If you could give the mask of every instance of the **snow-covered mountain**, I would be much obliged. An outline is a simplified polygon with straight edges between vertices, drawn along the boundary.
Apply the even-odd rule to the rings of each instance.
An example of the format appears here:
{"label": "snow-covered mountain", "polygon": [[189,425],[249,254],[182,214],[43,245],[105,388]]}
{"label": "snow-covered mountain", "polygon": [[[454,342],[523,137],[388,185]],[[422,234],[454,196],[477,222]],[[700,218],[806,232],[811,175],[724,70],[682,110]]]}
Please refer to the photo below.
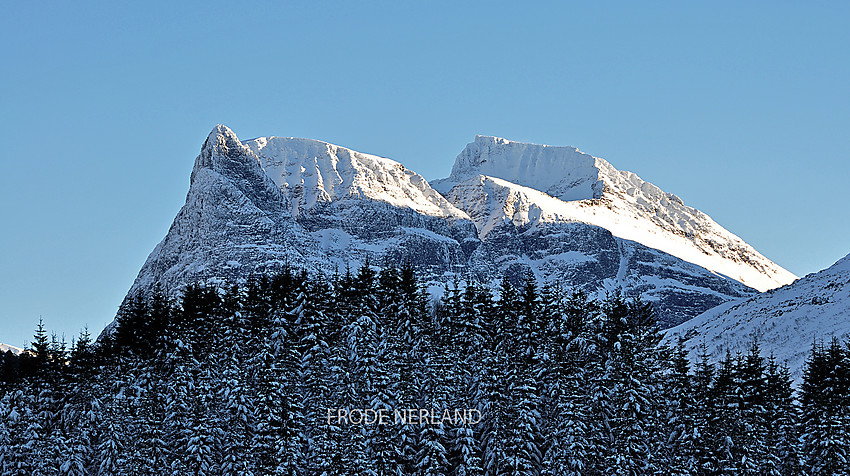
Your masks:
{"label": "snow-covered mountain", "polygon": [[219,125],[211,132],[195,162],[186,203],[176,217],[166,237],[149,256],[128,295],[160,285],[172,292],[193,280],[237,280],[255,273],[272,273],[291,266],[324,273],[343,272],[348,265],[355,268],[367,260],[380,265],[386,260],[396,263],[411,260],[423,274],[438,276],[463,269],[470,250],[463,247],[477,245],[476,229],[469,219],[429,186],[425,179],[392,160],[360,153],[319,141],[276,137],[254,139],[243,144],[229,128]]}
{"label": "snow-covered mountain", "polygon": [[788,364],[794,377],[799,380],[807,357],[813,344],[816,340],[826,343],[833,337],[843,339],[850,336],[850,254],[825,270],[807,275],[792,284],[768,291],[745,300],[731,302],[710,310],[683,324],[668,331],[665,338],[668,343],[675,344],[680,337],[684,338],[686,347],[691,351],[691,357],[696,359],[703,344],[710,357],[716,360],[723,357],[728,350],[733,355],[738,352],[746,352],[754,338],[758,339],[762,352],[766,355],[773,353],[779,362],[784,362]]}
{"label": "snow-covered mountain", "polygon": [[267,137],[241,142],[229,128],[219,125],[210,133],[193,168],[187,199],[163,241],[151,253],[127,296],[146,292],[157,284],[173,294],[191,280],[232,281],[293,266],[324,274],[357,267],[368,260],[375,265],[412,263],[434,290],[458,276],[496,283],[504,273],[520,282],[529,271],[541,279],[602,294],[614,290],[655,301],[664,324],[676,324],[723,302],[752,295],[754,286],[769,287],[794,278],[699,212],[683,206],[677,198],[574,149],[520,144],[501,139],[480,137],[458,156],[450,178],[438,181],[436,190],[422,177],[393,160],[310,139]]}
{"label": "snow-covered mountain", "polygon": [[438,190],[445,193],[455,187],[478,183],[480,176],[491,176],[543,192],[559,201],[548,200],[550,220],[578,221],[603,227],[618,237],[634,241],[693,263],[762,291],[792,282],[797,277],[767,259],[738,237],[723,228],[705,214],[684,204],[679,197],[665,192],[631,172],[619,171],[606,161],[584,153],[573,147],[559,147],[515,142],[496,137],[478,136],[457,158],[450,176],[431,183]]}
{"label": "snow-covered mountain", "polygon": [[22,349],[17,347],[5,344],[0,343],[0,354],[10,351],[14,354],[19,355],[22,351]]}

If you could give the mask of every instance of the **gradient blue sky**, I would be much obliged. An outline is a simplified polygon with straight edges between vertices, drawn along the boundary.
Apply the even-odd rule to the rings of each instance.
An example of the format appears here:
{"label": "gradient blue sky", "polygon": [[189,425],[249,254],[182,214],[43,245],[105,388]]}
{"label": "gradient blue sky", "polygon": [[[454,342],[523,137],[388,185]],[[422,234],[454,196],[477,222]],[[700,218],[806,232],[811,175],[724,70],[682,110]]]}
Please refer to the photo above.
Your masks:
{"label": "gradient blue sky", "polygon": [[185,199],[192,163],[209,131],[217,122],[227,124],[243,139],[266,135],[309,137],[396,159],[430,179],[448,176],[454,158],[477,133],[518,140],[579,147],[682,197],[798,276],[821,269],[850,252],[848,202],[850,107],[850,3],[846,2],[411,2],[135,2],[33,2],[6,2],[0,20],[0,137],[2,230],[0,240],[0,341],[20,346],[29,340],[40,315],[50,329],[71,339],[86,323],[95,335],[110,320],[149,252],[162,238]]}

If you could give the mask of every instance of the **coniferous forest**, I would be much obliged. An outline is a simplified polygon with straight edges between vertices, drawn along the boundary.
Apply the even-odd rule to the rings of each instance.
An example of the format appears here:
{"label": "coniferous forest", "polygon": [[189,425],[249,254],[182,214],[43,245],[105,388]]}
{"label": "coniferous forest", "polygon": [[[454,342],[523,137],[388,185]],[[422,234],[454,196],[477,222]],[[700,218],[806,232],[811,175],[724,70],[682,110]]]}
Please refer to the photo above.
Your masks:
{"label": "coniferous forest", "polygon": [[[354,273],[324,277],[288,270],[274,277],[260,276],[234,287],[190,285],[176,302],[162,289],[124,304],[113,327],[96,342],[85,332],[68,345],[38,326],[30,348],[19,356],[4,354],[0,371],[0,467],[3,475],[270,475],[615,475],[670,474],[849,475],[850,349],[840,342],[814,346],[799,391],[792,391],[789,370],[762,356],[756,342],[746,355],[729,355],[716,365],[704,357],[693,366],[681,349],[664,348],[651,305],[613,296],[599,303],[578,292],[537,284],[531,276],[519,286],[505,280],[496,292],[475,283],[450,285],[439,303],[432,303],[410,268],[375,270],[366,265]],[[372,423],[337,416],[355,409],[387,412],[388,422]],[[399,409],[433,410],[438,418],[399,421],[391,417]],[[441,419],[444,410],[477,410],[478,419]]]}

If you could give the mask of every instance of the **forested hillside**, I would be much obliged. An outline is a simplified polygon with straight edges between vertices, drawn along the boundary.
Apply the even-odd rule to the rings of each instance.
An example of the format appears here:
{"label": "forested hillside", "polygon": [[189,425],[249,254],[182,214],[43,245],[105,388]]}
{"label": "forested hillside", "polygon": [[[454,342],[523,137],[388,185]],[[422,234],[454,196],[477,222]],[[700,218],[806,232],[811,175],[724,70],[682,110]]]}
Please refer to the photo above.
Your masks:
{"label": "forested hillside", "polygon": [[[728,356],[717,366],[705,359],[692,369],[683,351],[663,348],[651,305],[614,296],[600,303],[564,289],[538,286],[531,276],[522,287],[513,287],[507,279],[496,293],[470,282],[450,285],[440,303],[431,304],[410,268],[375,270],[366,265],[355,273],[326,277],[290,270],[273,277],[256,276],[240,287],[189,286],[178,303],[170,301],[164,289],[124,306],[112,333],[94,344],[85,332],[68,347],[39,325],[30,349],[19,356],[3,355],[0,394],[0,469],[4,475],[75,474],[499,475],[640,474],[848,474],[848,352],[839,342],[814,348],[800,393],[795,400],[787,370],[760,356],[757,344],[746,355]],[[356,424],[334,417],[338,409],[385,410],[477,410],[480,422],[450,420]]]}

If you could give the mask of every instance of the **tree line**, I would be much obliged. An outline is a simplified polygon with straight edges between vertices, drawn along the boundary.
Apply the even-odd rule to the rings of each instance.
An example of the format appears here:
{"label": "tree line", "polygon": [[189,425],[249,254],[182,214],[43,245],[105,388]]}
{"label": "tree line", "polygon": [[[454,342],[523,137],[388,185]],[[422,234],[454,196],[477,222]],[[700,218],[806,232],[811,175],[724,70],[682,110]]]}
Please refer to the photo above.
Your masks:
{"label": "tree line", "polygon": [[[517,285],[505,279],[496,291],[477,283],[451,283],[440,300],[433,304],[410,267],[378,269],[366,265],[353,273],[315,277],[289,268],[277,276],[253,276],[245,284],[228,287],[192,284],[176,300],[160,289],[124,304],[113,326],[94,343],[86,331],[69,346],[38,325],[31,346],[22,355],[4,354],[0,371],[0,473],[7,475],[219,474],[258,475],[462,475],[755,474],[760,475],[849,474],[850,347],[835,341],[814,345],[799,392],[792,389],[789,369],[762,355],[756,342],[745,355],[728,355],[715,365],[704,353],[694,366],[682,348],[663,347],[651,304],[611,296],[601,302],[553,285],[540,286],[531,276]],[[390,414],[396,409],[477,410],[481,421],[458,420],[424,424],[357,424],[329,417],[332,409],[369,409]]]}

